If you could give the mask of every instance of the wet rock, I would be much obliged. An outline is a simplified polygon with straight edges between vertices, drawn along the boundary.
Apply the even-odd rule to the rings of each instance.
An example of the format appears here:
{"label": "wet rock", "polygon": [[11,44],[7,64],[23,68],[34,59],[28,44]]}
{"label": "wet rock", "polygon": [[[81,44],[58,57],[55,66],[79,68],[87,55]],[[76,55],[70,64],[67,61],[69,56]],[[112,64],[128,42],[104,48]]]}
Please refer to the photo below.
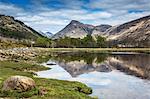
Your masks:
{"label": "wet rock", "polygon": [[4,81],[2,89],[4,91],[12,90],[27,91],[32,89],[35,88],[36,84],[35,86],[35,81],[31,78],[23,76],[12,76],[10,77],[6,80]]}
{"label": "wet rock", "polygon": [[47,63],[47,65],[57,65],[54,63]]}

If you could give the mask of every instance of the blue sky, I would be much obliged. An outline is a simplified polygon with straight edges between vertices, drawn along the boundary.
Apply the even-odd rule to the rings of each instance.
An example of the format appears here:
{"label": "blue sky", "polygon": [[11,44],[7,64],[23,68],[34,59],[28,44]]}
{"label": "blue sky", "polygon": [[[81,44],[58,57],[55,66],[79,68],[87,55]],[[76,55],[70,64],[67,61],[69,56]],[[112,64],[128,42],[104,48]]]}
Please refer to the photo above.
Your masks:
{"label": "blue sky", "polygon": [[42,31],[44,32],[48,31],[54,33],[58,32],[60,30],[64,27],[72,20],[77,20],[84,23],[88,24],[97,25],[103,24],[118,25],[123,23],[129,21],[148,15],[150,15],[150,0],[0,0],[0,14],[3,14],[13,16],[17,19],[21,20],[22,21],[26,24],[30,26],[38,31]]}

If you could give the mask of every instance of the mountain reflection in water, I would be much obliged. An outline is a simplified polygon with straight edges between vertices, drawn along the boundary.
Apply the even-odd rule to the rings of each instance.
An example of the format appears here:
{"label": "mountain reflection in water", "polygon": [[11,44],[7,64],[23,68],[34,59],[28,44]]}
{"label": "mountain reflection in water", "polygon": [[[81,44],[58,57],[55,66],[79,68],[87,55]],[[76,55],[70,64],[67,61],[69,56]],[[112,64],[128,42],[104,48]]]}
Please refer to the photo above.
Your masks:
{"label": "mountain reflection in water", "polygon": [[99,72],[110,72],[115,69],[130,75],[134,75],[134,76],[146,79],[150,79],[150,55],[146,54],[134,54],[130,53],[126,54],[110,54],[112,55],[101,53],[102,54],[96,53],[58,53],[56,54],[55,52],[55,55],[51,56],[51,60],[55,61],[58,65],[65,69],[72,77],[77,77],[77,76],[82,74],[96,71]]}
{"label": "mountain reflection in water", "polygon": [[[97,53],[73,53],[67,52],[65,53],[51,53],[50,57],[49,58],[49,62],[47,59],[47,62],[43,63],[43,65],[48,66],[52,69],[44,71],[37,72],[37,73],[39,77],[50,78],[73,81],[79,81],[86,84],[93,89],[92,97],[93,96],[98,96],[99,99],[150,99],[150,54],[127,53],[121,52],[123,53],[117,52],[111,54]],[[55,65],[47,65],[49,64],[57,64]]]}

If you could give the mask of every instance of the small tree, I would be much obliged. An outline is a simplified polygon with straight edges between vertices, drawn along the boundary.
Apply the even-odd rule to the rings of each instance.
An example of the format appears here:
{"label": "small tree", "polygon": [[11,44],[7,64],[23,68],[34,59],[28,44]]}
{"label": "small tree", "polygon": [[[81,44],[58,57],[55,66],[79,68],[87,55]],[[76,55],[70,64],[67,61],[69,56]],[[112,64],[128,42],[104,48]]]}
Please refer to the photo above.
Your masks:
{"label": "small tree", "polygon": [[83,43],[82,47],[96,47],[96,42],[91,35],[88,35],[82,39],[82,45]]}
{"label": "small tree", "polygon": [[97,41],[97,47],[106,47],[107,43],[106,42],[106,38],[105,38],[101,36],[98,36],[96,37]]}

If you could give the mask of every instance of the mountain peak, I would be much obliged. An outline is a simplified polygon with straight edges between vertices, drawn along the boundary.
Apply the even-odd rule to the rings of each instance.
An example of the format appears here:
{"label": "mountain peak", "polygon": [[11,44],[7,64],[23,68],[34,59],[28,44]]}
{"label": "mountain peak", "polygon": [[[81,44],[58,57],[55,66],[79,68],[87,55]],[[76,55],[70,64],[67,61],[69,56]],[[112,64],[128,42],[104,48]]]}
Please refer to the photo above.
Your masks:
{"label": "mountain peak", "polygon": [[106,24],[102,24],[95,27],[97,27],[102,26],[100,27],[104,26],[108,26],[111,27],[111,25]]}
{"label": "mountain peak", "polygon": [[71,20],[70,24],[71,23],[81,23],[79,21],[75,20]]}
{"label": "mountain peak", "polygon": [[67,26],[53,36],[54,39],[62,38],[68,36],[66,37],[77,38],[83,38],[87,35],[89,34],[90,29],[84,24],[76,20],[72,20]]}
{"label": "mountain peak", "polygon": [[82,25],[84,24],[76,20],[72,20],[69,25],[75,25],[73,26]]}

